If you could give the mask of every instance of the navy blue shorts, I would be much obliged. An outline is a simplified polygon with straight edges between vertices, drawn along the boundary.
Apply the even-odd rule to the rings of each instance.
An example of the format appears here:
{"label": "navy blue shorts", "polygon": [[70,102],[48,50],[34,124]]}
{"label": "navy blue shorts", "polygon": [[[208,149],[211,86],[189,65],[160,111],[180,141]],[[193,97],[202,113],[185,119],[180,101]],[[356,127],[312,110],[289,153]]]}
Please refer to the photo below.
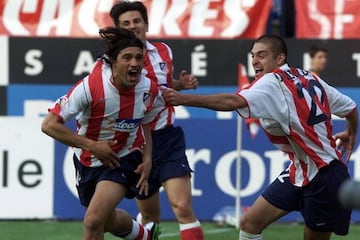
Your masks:
{"label": "navy blue shorts", "polygon": [[120,167],[115,169],[110,168],[105,166],[95,167],[89,167],[85,166],[79,161],[75,155],[73,157],[75,167],[78,175],[77,177],[78,181],[77,186],[78,193],[81,204],[86,207],[88,206],[93,195],[95,191],[96,186],[99,181],[106,180],[112,181],[117,183],[122,184],[127,187],[128,191],[125,197],[130,199],[135,197],[139,189],[135,188],[140,176],[140,175],[133,172],[142,161],[142,153],[138,151],[135,151],[125,156],[120,159]]}
{"label": "navy blue shorts", "polygon": [[306,226],[315,231],[324,232],[333,232],[338,235],[346,235],[348,232],[351,215],[351,210],[342,208],[337,198],[337,194],[339,187],[345,180],[350,178],[347,168],[344,164],[334,159],[328,166],[321,168],[316,177],[305,187],[297,187],[290,183],[289,174],[287,170],[283,171],[275,181],[266,189],[262,195],[267,201],[276,207],[286,211],[300,211],[304,219]]}
{"label": "navy blue shorts", "polygon": [[137,195],[137,198],[142,200],[150,197],[159,190],[162,184],[161,183],[171,178],[173,178],[191,174],[192,170],[189,165],[185,152],[186,148],[184,133],[181,127],[175,127],[171,126],[171,127],[166,128],[152,132],[153,149],[152,152],[152,169],[151,174],[149,178],[149,190],[147,196],[143,195]]}

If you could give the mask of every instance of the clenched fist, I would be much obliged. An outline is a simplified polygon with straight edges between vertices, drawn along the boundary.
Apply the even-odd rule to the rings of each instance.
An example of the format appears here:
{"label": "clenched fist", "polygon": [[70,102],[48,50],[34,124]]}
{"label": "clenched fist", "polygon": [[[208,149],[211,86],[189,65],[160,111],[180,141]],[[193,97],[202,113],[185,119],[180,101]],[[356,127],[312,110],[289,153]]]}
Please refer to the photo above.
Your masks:
{"label": "clenched fist", "polygon": [[162,94],[165,100],[168,105],[172,105],[175,106],[180,105],[182,104],[183,94],[182,94],[175,90],[171,88],[166,88],[168,89],[162,89]]}

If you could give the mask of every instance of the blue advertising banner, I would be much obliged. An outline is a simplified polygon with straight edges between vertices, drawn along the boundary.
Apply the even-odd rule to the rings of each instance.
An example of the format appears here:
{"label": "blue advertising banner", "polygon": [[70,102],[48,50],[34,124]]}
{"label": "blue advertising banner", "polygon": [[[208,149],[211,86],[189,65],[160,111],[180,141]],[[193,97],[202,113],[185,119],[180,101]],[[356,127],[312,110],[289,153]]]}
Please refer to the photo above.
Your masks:
{"label": "blue advertising banner", "polygon": [[[236,140],[237,121],[235,119],[227,120],[205,119],[192,119],[190,120],[178,120],[176,124],[181,126],[185,132],[187,147],[187,155],[193,170],[192,181],[193,205],[197,215],[202,220],[211,220],[221,208],[235,205],[236,187],[236,161],[237,157]],[[278,175],[288,164],[287,155],[275,149],[266,137],[262,130],[252,139],[243,122],[241,161],[241,197],[242,207],[246,209]],[[76,193],[73,189],[74,182],[68,181],[69,177],[74,179],[74,173],[72,165],[72,151],[61,144],[56,144],[55,170],[54,215],[60,219],[82,218],[83,210],[76,197]],[[358,143],[357,144],[349,166],[351,174],[359,176],[360,152]],[[167,200],[166,195],[163,191],[161,195],[162,213],[162,220],[173,220],[174,216]],[[138,212],[134,200],[126,200],[119,205],[135,217]],[[297,213],[293,213],[282,218],[281,221],[301,221],[301,216]],[[344,126],[344,121],[334,121],[334,131],[340,131]],[[360,215],[354,211],[353,218],[354,222],[360,220]]]}

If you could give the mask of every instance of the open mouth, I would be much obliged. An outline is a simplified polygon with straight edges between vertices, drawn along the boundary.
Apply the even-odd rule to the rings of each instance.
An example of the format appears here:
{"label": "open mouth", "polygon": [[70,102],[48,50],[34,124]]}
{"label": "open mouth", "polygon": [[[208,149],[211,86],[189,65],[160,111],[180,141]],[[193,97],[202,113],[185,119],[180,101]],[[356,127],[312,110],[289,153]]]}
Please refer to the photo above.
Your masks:
{"label": "open mouth", "polygon": [[258,69],[254,69],[255,73],[255,76],[258,76],[262,74],[264,69],[260,68],[262,69],[256,68]]}
{"label": "open mouth", "polygon": [[128,71],[129,80],[136,81],[138,79],[139,71],[138,69],[132,69]]}

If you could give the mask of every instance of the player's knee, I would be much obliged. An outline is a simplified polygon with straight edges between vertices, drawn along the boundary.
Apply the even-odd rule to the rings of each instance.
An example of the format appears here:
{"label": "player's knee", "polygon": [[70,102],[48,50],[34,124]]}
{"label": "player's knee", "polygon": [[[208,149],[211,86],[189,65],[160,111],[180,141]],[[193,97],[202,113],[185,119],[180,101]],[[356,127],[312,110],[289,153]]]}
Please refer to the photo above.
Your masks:
{"label": "player's knee", "polygon": [[261,233],[263,229],[262,228],[260,223],[257,223],[255,222],[245,214],[245,215],[242,216],[240,220],[240,229],[245,232],[253,234],[257,234]]}
{"label": "player's knee", "polygon": [[243,231],[247,231],[247,220],[243,215],[240,220],[240,229]]}
{"label": "player's knee", "polygon": [[[195,219],[194,216],[191,204],[187,202],[183,201],[185,202],[177,202],[176,204],[172,204],[173,210],[178,220],[184,220],[187,222],[187,220],[193,220]],[[179,221],[181,222],[183,221]]]}
{"label": "player's knee", "polygon": [[[141,215],[141,221],[139,221],[143,224],[149,223],[150,222],[154,222],[159,223],[160,221],[160,213],[150,212],[152,213],[145,212],[143,212],[139,215]],[[138,221],[138,216],[137,219]]]}
{"label": "player's knee", "polygon": [[95,214],[86,214],[83,221],[83,225],[86,230],[92,232],[98,231],[99,229],[103,229],[104,227],[104,222]]}

